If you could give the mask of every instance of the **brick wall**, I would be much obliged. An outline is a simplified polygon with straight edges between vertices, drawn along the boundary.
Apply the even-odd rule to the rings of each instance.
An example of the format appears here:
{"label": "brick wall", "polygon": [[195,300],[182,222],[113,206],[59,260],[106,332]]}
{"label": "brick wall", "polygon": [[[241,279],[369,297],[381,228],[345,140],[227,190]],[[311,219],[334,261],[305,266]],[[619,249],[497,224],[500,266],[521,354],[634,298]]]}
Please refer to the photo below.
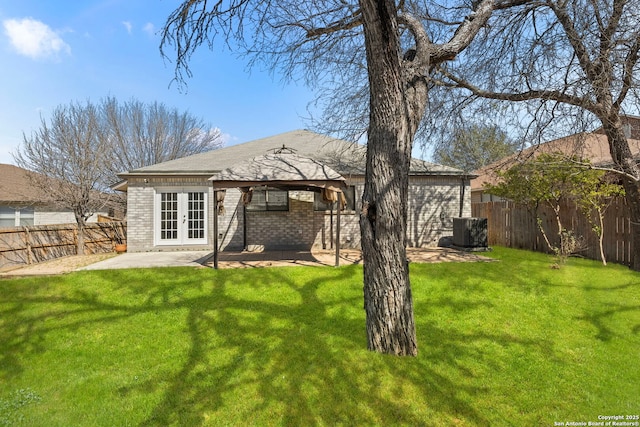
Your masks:
{"label": "brick wall", "polygon": [[153,232],[154,216],[154,190],[152,186],[140,185],[130,180],[127,196],[127,221],[128,225],[127,232],[127,251],[134,252],[146,251],[153,248],[154,238]]}
{"label": "brick wall", "polygon": [[[408,247],[422,247],[437,246],[443,238],[453,236],[453,222],[452,218],[460,216],[467,217],[471,216],[471,196],[469,179],[462,182],[460,178],[446,177],[412,177],[410,181],[408,211]],[[464,191],[464,200],[461,213],[460,197]]]}
{"label": "brick wall", "polygon": [[206,178],[194,177],[171,177],[163,178],[147,179],[147,183],[143,178],[130,178],[128,183],[127,202],[128,207],[127,214],[127,234],[127,252],[140,252],[158,250],[165,250],[184,249],[184,246],[155,246],[154,228],[156,220],[154,213],[155,195],[157,189],[174,189],[185,188],[204,189],[208,194],[208,207],[207,211],[208,219],[207,244],[190,247],[196,249],[211,247],[211,243],[213,190]]}
{"label": "brick wall", "polygon": [[304,191],[289,191],[289,211],[247,211],[247,243],[249,247],[272,249],[288,248],[295,249],[310,249],[317,233],[313,209],[313,193]]}
{"label": "brick wall", "polygon": [[[250,248],[260,249],[296,248],[300,249],[319,248],[330,248],[336,232],[337,220],[335,213],[331,215],[328,211],[318,212],[313,210],[313,192],[290,191],[289,211],[247,211],[247,243]],[[460,215],[461,180],[457,178],[445,177],[411,177],[409,192],[408,245],[413,247],[438,245],[443,237],[452,236],[452,218]],[[166,247],[154,247],[154,196],[156,188],[186,186],[207,186],[207,180],[188,178],[172,178],[145,183],[141,180],[132,179],[129,183],[128,204],[128,246],[130,251],[168,250],[176,248]],[[225,196],[224,212],[218,216],[220,250],[241,250],[243,246],[243,210],[239,189],[228,189]],[[359,248],[360,242],[359,218],[360,202],[364,186],[364,178],[349,178],[348,184],[356,187],[356,210],[341,212],[341,247]],[[208,230],[207,235],[208,247],[212,246],[213,226],[213,189],[208,187]],[[470,187],[468,179],[464,184],[464,202],[461,216],[471,216]]]}
{"label": "brick wall", "polygon": [[[225,194],[223,214],[218,215],[219,249],[223,249],[233,250],[243,250],[243,207],[240,199],[241,195],[240,189],[228,189]],[[210,235],[213,235],[213,195],[209,199],[209,221]]]}

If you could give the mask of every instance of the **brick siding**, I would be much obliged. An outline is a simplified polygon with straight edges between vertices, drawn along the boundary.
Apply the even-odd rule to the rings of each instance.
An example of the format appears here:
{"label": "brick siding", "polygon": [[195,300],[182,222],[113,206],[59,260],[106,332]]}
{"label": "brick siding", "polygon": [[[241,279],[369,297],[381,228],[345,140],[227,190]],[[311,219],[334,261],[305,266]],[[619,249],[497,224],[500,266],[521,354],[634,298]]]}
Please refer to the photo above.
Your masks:
{"label": "brick siding", "polygon": [[[290,191],[289,211],[246,211],[247,225],[247,244],[250,249],[290,249],[330,248],[335,235],[337,224],[336,215],[328,212],[313,210],[313,193],[304,191]],[[438,246],[442,238],[452,235],[452,218],[460,215],[461,182],[460,178],[430,176],[420,177],[413,176],[410,181],[409,196],[408,245],[412,247]],[[191,178],[170,178],[146,183],[141,179],[129,180],[128,201],[128,249],[133,252],[176,249],[174,247],[154,247],[154,197],[156,189],[164,187],[197,187],[208,186],[207,180]],[[243,209],[239,189],[228,189],[225,196],[224,212],[218,216],[219,246],[221,250],[239,250],[243,248]],[[349,179],[348,183],[356,187],[356,210],[341,212],[341,247],[358,248],[360,244],[359,217],[359,206],[364,186],[364,178],[359,177]],[[213,232],[213,188],[208,188],[208,222],[207,245],[211,248]],[[465,199],[462,209],[462,216],[471,216],[470,185],[467,179],[464,184]]]}

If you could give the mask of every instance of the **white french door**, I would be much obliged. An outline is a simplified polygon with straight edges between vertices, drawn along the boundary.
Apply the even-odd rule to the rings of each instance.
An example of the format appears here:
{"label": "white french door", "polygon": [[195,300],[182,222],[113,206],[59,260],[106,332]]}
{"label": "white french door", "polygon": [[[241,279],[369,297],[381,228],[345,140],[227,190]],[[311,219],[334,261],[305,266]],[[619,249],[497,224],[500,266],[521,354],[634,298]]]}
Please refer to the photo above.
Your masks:
{"label": "white french door", "polygon": [[199,190],[192,191],[182,190],[164,190],[156,192],[155,214],[155,232],[157,245],[178,245],[207,244],[207,191]]}

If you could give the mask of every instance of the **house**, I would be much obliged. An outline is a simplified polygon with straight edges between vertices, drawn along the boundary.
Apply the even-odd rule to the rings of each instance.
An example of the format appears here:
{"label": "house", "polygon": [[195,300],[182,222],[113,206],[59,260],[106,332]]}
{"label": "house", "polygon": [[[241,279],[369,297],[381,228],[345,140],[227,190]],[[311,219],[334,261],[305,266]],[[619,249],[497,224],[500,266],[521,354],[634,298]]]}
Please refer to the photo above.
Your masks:
{"label": "house", "polygon": [[[114,188],[127,193],[128,252],[211,248],[215,240],[221,250],[304,249],[333,247],[339,234],[340,246],[358,248],[360,243],[359,212],[364,183],[366,147],[304,130],[298,130],[129,171],[118,175],[123,181]],[[470,216],[470,177],[460,170],[413,159],[410,172],[408,231],[408,244],[413,247],[436,246],[443,237],[451,236],[453,217]],[[338,199],[344,208],[339,214],[336,208]]]}
{"label": "house", "polygon": [[[0,164],[0,201],[0,228],[33,225],[46,225],[70,223],[75,223],[76,219],[72,211],[59,208],[50,203],[45,202],[48,198],[41,189],[33,185],[29,175],[35,173],[10,164]],[[97,221],[97,215],[90,217],[89,222]],[[107,215],[108,213],[106,208],[102,214]]]}
{"label": "house", "polygon": [[[476,177],[471,180],[471,199],[472,203],[495,201],[500,201],[500,198],[486,191],[487,185],[494,185],[498,183],[498,177],[496,172],[506,170],[516,164],[544,153],[548,154],[559,153],[572,157],[589,160],[592,165],[606,168],[614,165],[609,149],[608,140],[600,128],[592,132],[584,132],[557,139],[528,148],[475,171]],[[627,116],[625,122],[625,130],[632,153],[636,158],[640,159],[640,117]]]}

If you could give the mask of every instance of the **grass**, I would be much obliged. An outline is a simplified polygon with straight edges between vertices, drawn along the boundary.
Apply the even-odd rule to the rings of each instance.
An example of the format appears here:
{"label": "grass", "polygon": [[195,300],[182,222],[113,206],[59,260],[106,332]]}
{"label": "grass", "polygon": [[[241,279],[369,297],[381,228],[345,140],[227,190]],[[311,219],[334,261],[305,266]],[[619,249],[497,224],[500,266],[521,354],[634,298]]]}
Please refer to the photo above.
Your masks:
{"label": "grass", "polygon": [[0,280],[0,425],[42,426],[359,425],[551,425],[562,422],[598,421],[598,415],[634,415],[640,413],[640,275],[622,267],[572,258],[560,271],[549,268],[552,259],[542,254],[497,248],[491,255],[501,261],[488,263],[411,264],[411,273],[419,347],[417,358],[399,358],[367,352],[362,295],[362,267],[295,267],[214,271],[184,268],[82,272],[56,277]]}

